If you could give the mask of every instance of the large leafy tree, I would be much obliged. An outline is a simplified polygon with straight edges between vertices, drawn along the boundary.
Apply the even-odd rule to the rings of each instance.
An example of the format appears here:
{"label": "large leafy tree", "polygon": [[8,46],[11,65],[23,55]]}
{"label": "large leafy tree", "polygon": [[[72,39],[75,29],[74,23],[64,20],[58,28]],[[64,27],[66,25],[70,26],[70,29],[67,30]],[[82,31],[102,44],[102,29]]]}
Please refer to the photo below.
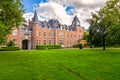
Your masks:
{"label": "large leafy tree", "polygon": [[[114,0],[116,1],[110,1],[106,4],[108,4],[106,7],[106,12],[107,16],[106,19],[107,17],[107,21],[108,29],[107,27],[108,36],[106,37],[107,43],[108,45],[112,45],[119,44],[120,46],[120,1],[118,0]],[[111,44],[108,44],[109,43]]]}
{"label": "large leafy tree", "polygon": [[18,27],[21,23],[21,22],[25,21],[24,20],[22,16],[24,11],[23,8],[23,6],[21,2],[21,0],[1,0],[0,3],[0,43],[1,45],[4,41],[5,42],[7,36],[11,31],[13,27]]}
{"label": "large leafy tree", "polygon": [[90,19],[88,20],[90,24],[89,33],[90,34],[89,39],[90,43],[98,46],[99,45],[103,45],[103,50],[105,50],[105,44],[110,45],[116,44],[120,44],[119,40],[120,42],[120,1],[118,0],[110,0],[108,1],[107,2],[105,7],[100,9],[101,10],[93,14],[92,15],[92,19]]}

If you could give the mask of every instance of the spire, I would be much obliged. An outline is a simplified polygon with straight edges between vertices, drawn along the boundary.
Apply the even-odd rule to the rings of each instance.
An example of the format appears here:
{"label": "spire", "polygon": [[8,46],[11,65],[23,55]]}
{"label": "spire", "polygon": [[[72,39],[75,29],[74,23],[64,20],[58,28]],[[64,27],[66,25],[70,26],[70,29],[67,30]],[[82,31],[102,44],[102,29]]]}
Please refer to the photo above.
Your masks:
{"label": "spire", "polygon": [[37,11],[35,10],[34,16],[32,20],[32,22],[38,22],[39,20],[38,21]]}
{"label": "spire", "polygon": [[75,14],[75,16],[72,22],[72,26],[77,27],[75,26],[80,26],[80,22],[77,16]]}
{"label": "spire", "polygon": [[76,14],[73,20],[76,21],[78,20],[78,16],[77,18]]}

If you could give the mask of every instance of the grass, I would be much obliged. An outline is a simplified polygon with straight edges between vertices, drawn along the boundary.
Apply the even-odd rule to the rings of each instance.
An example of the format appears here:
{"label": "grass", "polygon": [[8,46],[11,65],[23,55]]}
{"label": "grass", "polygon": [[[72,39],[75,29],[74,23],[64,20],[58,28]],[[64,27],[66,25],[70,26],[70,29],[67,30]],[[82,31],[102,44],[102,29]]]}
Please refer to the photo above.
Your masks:
{"label": "grass", "polygon": [[120,49],[119,49],[113,50],[115,49],[103,51],[99,49],[95,49],[89,50],[91,49],[78,50],[74,49],[72,50],[40,50],[22,51],[4,52],[0,52],[0,80],[120,80]]}

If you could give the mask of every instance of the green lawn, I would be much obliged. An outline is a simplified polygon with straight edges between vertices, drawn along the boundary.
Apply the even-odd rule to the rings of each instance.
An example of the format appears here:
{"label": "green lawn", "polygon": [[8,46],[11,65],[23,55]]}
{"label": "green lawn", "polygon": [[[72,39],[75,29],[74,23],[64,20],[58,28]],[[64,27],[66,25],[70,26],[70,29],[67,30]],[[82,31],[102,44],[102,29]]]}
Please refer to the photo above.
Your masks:
{"label": "green lawn", "polygon": [[72,50],[39,50],[23,51],[5,52],[0,52],[0,80],[120,80],[120,49],[114,50],[108,50],[104,51],[97,49],[91,49],[93,50],[87,49],[82,50],[74,49]]}

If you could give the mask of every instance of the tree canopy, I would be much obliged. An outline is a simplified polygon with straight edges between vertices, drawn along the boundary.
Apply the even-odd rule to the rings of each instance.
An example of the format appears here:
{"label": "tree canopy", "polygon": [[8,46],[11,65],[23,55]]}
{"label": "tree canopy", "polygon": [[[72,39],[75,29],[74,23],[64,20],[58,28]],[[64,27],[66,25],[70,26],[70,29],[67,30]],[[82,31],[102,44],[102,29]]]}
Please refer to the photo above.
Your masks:
{"label": "tree canopy", "polygon": [[21,0],[8,0],[10,1],[6,0],[1,0],[0,3],[0,43],[1,45],[4,41],[5,42],[7,35],[10,34],[10,30],[11,31],[13,27],[18,27],[21,23],[21,22],[25,21],[24,20],[22,16],[24,11],[23,6],[21,2]]}
{"label": "tree canopy", "polygon": [[112,46],[110,45],[120,44],[120,1],[118,0],[110,0],[108,1],[107,1],[105,6],[95,13],[92,13],[92,18],[88,20],[89,24],[90,24],[89,33],[89,41],[91,45],[98,46],[102,46],[102,44],[105,49],[105,45]]}

